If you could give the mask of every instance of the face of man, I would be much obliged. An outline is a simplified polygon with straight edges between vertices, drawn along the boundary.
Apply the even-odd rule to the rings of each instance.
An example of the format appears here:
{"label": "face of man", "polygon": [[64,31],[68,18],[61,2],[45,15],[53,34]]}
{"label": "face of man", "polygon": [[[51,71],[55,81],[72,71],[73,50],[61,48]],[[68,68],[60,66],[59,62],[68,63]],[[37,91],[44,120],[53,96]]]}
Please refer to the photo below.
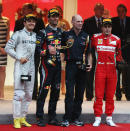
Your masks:
{"label": "face of man", "polygon": [[26,20],[24,23],[25,28],[30,32],[32,32],[35,27],[36,23],[37,22],[33,19],[28,19],[30,20]]}
{"label": "face of man", "polygon": [[59,16],[57,15],[52,15],[54,16],[50,16],[48,19],[49,23],[52,27],[56,27],[58,24]]}
{"label": "face of man", "polygon": [[122,7],[121,7],[117,9],[118,16],[120,19],[124,19],[126,16],[126,10]]}
{"label": "face of man", "polygon": [[101,6],[96,6],[94,10],[95,14],[95,16],[99,18],[103,16],[104,12],[104,8],[101,4]]}
{"label": "face of man", "polygon": [[83,20],[81,16],[80,15],[76,15],[73,19],[72,17],[72,22],[73,28],[77,30],[81,30],[83,25]]}
{"label": "face of man", "polygon": [[102,26],[102,33],[105,35],[110,35],[112,30],[112,26],[110,24],[106,24]]}

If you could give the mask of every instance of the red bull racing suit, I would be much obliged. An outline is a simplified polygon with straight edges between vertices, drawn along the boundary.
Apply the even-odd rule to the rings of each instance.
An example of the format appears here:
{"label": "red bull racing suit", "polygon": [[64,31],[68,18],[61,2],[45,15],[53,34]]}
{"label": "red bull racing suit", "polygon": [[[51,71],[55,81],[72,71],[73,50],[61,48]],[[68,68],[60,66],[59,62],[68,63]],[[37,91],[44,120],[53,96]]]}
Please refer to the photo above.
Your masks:
{"label": "red bull racing suit", "polygon": [[[45,100],[47,96],[49,89],[51,86],[51,90],[49,104],[48,110],[49,120],[50,121],[55,118],[56,114],[56,107],[59,96],[60,90],[61,72],[61,65],[60,54],[60,50],[58,50],[56,51],[56,55],[53,55],[49,53],[48,48],[50,46],[60,46],[61,44],[62,30],[59,28],[54,28],[49,25],[44,29],[46,30],[41,30],[37,36],[37,42],[36,50],[41,54],[42,54],[40,70],[40,86],[39,93],[37,101],[37,108],[36,115],[38,119],[42,119],[44,113],[44,109]],[[49,60],[52,62],[53,58],[55,59],[53,63],[50,63],[49,64]]]}

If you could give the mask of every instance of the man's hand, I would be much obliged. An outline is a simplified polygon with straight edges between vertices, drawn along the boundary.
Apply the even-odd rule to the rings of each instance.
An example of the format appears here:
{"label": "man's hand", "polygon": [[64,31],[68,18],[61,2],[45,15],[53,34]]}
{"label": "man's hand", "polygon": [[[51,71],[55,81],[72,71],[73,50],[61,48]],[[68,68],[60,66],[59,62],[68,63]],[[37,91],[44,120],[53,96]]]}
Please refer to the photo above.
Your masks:
{"label": "man's hand", "polygon": [[26,58],[21,58],[20,61],[21,64],[23,64],[27,62],[29,60]]}
{"label": "man's hand", "polygon": [[6,53],[4,49],[5,48],[0,47],[0,52],[4,55],[6,55]]}
{"label": "man's hand", "polygon": [[86,68],[87,73],[88,72],[91,71],[92,67],[92,55],[91,52],[88,56],[88,64]]}
{"label": "man's hand", "polygon": [[119,62],[117,60],[116,64],[116,68],[121,71],[126,69],[127,67],[128,69],[128,64],[123,60]]}
{"label": "man's hand", "polygon": [[86,67],[86,70],[87,72],[91,71],[92,67],[92,64],[88,64]]}
{"label": "man's hand", "polygon": [[49,52],[51,55],[56,55],[56,48],[50,45],[48,46]]}

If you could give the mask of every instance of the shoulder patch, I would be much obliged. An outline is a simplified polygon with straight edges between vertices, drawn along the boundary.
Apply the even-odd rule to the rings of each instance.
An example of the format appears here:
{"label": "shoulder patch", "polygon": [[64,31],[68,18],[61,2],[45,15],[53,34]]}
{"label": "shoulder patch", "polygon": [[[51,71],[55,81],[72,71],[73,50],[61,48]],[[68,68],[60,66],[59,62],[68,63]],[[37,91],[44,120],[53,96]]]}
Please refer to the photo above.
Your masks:
{"label": "shoulder patch", "polygon": [[36,44],[40,44],[40,40],[39,42],[37,39]]}
{"label": "shoulder patch", "polygon": [[96,34],[92,35],[95,37],[101,36],[102,33],[98,33]]}
{"label": "shoulder patch", "polygon": [[112,35],[113,37],[119,40],[120,38],[117,36],[113,34]]}

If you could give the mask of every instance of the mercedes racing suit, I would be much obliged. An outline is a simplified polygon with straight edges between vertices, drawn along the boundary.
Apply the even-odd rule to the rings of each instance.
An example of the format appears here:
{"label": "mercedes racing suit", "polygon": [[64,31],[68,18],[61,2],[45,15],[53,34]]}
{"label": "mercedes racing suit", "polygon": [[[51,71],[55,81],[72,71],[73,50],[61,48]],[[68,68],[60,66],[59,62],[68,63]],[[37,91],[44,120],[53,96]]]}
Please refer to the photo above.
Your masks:
{"label": "mercedes racing suit", "polygon": [[[18,31],[13,34],[11,38],[7,43],[5,49],[8,54],[15,59],[14,74],[14,86],[15,90],[14,91],[13,108],[13,116],[14,118],[18,118],[25,117],[27,113],[29,104],[31,102],[33,89],[35,72],[34,61],[34,55],[36,44],[35,45],[36,39],[36,34],[33,32],[28,32],[25,27],[23,30]],[[23,68],[24,68],[24,72],[26,72],[26,75],[30,75],[31,77],[31,81],[22,82],[21,80],[21,76],[23,72]],[[20,61],[21,58],[27,58],[28,60],[25,64],[21,64]],[[30,50],[30,55],[29,53]]]}
{"label": "mercedes racing suit", "polygon": [[118,62],[122,61],[121,50],[121,44],[120,39],[116,36],[112,34],[108,36],[105,36],[105,35],[101,33],[102,34],[96,34],[92,37],[92,41],[91,46],[95,48],[96,52],[97,62],[95,74],[95,96],[94,109],[94,113],[96,117],[100,117],[102,113],[102,106],[103,102],[104,92],[105,90],[106,98],[105,112],[107,116],[111,116],[114,109],[114,102],[113,98],[115,93],[116,88],[117,80],[116,66],[115,65],[118,60]]}
{"label": "mercedes racing suit", "polygon": [[[37,45],[36,49],[42,56],[40,70],[40,86],[39,93],[37,101],[37,108],[36,115],[38,119],[42,119],[44,113],[43,108],[44,108],[45,100],[47,96],[50,86],[51,88],[49,104],[48,113],[49,117],[49,121],[50,121],[55,118],[56,114],[56,107],[59,96],[60,91],[61,73],[61,65],[60,54],[60,50],[56,50],[56,55],[51,55],[49,52],[48,47],[51,46],[59,46],[61,45],[62,31],[60,28],[54,28],[49,25],[44,29],[46,30],[41,30],[37,36]],[[52,60],[54,57],[55,59],[54,61],[55,65],[48,63],[48,60]]]}

